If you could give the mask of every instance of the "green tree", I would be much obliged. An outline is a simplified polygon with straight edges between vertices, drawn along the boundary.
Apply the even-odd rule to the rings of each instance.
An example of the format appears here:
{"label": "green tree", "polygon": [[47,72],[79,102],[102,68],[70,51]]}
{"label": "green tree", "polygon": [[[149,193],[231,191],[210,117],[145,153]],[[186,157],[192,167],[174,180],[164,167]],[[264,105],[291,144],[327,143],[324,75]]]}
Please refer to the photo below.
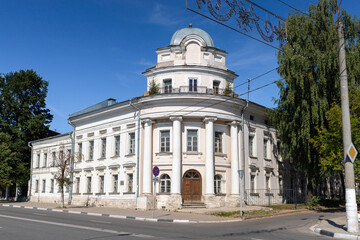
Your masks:
{"label": "green tree", "polygon": [[0,74],[0,132],[5,133],[11,138],[6,141],[11,152],[16,154],[11,154],[7,161],[11,168],[7,168],[10,172],[10,179],[12,183],[19,183],[26,187],[29,178],[30,154],[30,150],[28,146],[29,141],[41,138],[48,136],[49,130],[49,124],[52,120],[52,116],[46,106],[45,100],[47,93],[48,82],[44,80],[34,70],[21,70],[18,72],[13,72],[6,74]]}
{"label": "green tree", "polygon": [[230,82],[228,81],[226,81],[226,85],[224,91],[224,93],[223,94],[227,96],[230,96],[233,92],[233,90]]}
{"label": "green tree", "polygon": [[[325,177],[333,176],[334,173],[343,174],[344,165],[343,158],[342,126],[341,111],[340,105],[334,101],[331,108],[326,114],[326,118],[328,122],[328,128],[322,127],[317,129],[319,134],[312,139],[311,142],[318,150],[320,155],[320,173]],[[355,146],[360,146],[360,88],[353,87],[350,92],[350,110],[351,118],[352,140]],[[356,181],[360,181],[360,164],[355,161],[354,168]]]}
{"label": "green tree", "polygon": [[[280,93],[279,99],[275,100],[277,107],[268,113],[273,124],[278,130],[279,137],[282,142],[283,156],[292,160],[294,165],[305,172],[308,180],[307,191],[309,200],[313,191],[313,186],[321,180],[319,172],[320,160],[318,149],[311,144],[309,140],[316,137],[319,133],[316,128],[328,128],[328,122],[326,118],[326,113],[330,109],[332,101],[339,102],[339,72],[336,23],[334,17],[336,13],[336,0],[320,0],[317,5],[309,5],[309,15],[300,14],[296,12],[290,15],[286,22],[286,33],[283,44],[278,54],[278,61],[279,65],[278,72],[283,79],[277,82]],[[357,18],[352,18],[343,10],[342,15],[345,28],[345,37],[347,56],[348,77],[349,83],[354,83],[359,76],[359,53],[358,40],[359,22]]]}
{"label": "green tree", "polygon": [[159,84],[156,83],[154,79],[149,83],[149,95],[158,94],[159,94]]}
{"label": "green tree", "polygon": [[16,157],[14,152],[11,151],[9,144],[11,141],[11,137],[8,135],[2,132],[0,132],[0,181],[0,188],[4,189],[7,186],[12,185],[12,181],[11,180],[10,175],[12,168],[9,163],[10,163],[12,159]]}

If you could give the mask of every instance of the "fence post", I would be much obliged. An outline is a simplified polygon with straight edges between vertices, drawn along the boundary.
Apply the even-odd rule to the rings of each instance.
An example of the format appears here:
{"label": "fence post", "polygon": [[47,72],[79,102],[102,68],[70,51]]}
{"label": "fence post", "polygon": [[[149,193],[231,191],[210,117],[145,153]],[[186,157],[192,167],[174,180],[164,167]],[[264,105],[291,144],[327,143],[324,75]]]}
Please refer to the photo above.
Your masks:
{"label": "fence post", "polygon": [[268,203],[269,209],[271,207],[270,198],[270,188],[268,188]]}
{"label": "fence post", "polygon": [[297,189],[295,189],[295,210],[297,207]]}

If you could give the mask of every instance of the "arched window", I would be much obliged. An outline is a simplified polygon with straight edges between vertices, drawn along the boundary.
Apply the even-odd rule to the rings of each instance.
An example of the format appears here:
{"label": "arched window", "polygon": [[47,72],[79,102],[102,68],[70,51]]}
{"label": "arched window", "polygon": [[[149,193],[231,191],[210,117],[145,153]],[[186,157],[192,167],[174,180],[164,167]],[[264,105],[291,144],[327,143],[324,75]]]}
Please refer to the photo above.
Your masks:
{"label": "arched window", "polygon": [[160,177],[160,192],[165,193],[170,193],[171,191],[171,180],[169,176],[170,175],[164,174]]}
{"label": "arched window", "polygon": [[221,175],[215,175],[214,178],[214,193],[217,194],[223,193],[221,191],[221,177],[222,179]]}

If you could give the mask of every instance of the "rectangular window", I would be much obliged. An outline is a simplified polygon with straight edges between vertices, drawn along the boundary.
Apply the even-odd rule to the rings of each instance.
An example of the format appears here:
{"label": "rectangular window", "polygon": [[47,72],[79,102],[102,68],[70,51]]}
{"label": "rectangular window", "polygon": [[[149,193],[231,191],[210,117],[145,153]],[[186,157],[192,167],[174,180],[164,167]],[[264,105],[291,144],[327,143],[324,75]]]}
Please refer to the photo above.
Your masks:
{"label": "rectangular window", "polygon": [[82,156],[82,143],[78,143],[78,154],[79,154],[78,158],[78,162],[80,162],[83,157]]}
{"label": "rectangular window", "polygon": [[218,81],[213,81],[213,93],[215,94],[219,94],[219,90],[220,82]]}
{"label": "rectangular window", "polygon": [[115,147],[114,145],[115,149],[114,156],[119,156],[120,154],[120,137],[119,135],[114,137],[115,139]]}
{"label": "rectangular window", "polygon": [[37,160],[36,167],[39,168],[40,168],[40,154],[37,154]]}
{"label": "rectangular window", "polygon": [[189,92],[197,92],[197,79],[189,79]]}
{"label": "rectangular window", "polygon": [[80,192],[80,177],[76,177],[76,186],[75,193],[79,194]]}
{"label": "rectangular window", "polygon": [[187,150],[188,152],[191,151],[197,152],[198,150],[198,141],[197,130],[187,130]]}
{"label": "rectangular window", "polygon": [[128,174],[128,192],[131,193],[133,192],[133,174]]}
{"label": "rectangular window", "polygon": [[101,158],[106,158],[106,138],[102,138],[104,139],[101,139]]}
{"label": "rectangular window", "polygon": [[69,149],[68,151],[67,149],[67,154],[66,158],[71,158],[72,153],[71,155],[71,149]]}
{"label": "rectangular window", "polygon": [[265,186],[267,190],[270,190],[270,176],[266,176],[265,182],[266,180],[265,185],[267,186]]}
{"label": "rectangular window", "polygon": [[165,80],[163,81],[164,83],[164,93],[172,93],[172,80]]}
{"label": "rectangular window", "polygon": [[264,154],[264,159],[268,159],[268,139],[264,139],[264,150],[263,148]]}
{"label": "rectangular window", "polygon": [[113,193],[118,193],[118,175],[116,174],[117,175],[113,175]]}
{"label": "rectangular window", "polygon": [[104,193],[104,176],[100,176],[99,179],[99,193]]}
{"label": "rectangular window", "polygon": [[36,180],[35,185],[35,193],[38,193],[39,191],[39,180]]}
{"label": "rectangular window", "polygon": [[249,156],[254,156],[254,136],[249,136]]}
{"label": "rectangular window", "polygon": [[53,193],[54,191],[54,179],[49,180],[51,181],[50,184],[50,193]]}
{"label": "rectangular window", "polygon": [[94,141],[92,140],[93,141],[89,141],[89,160],[93,160],[94,146]]}
{"label": "rectangular window", "polygon": [[251,175],[250,178],[250,193],[255,193],[255,175]]}
{"label": "rectangular window", "polygon": [[129,154],[135,154],[135,133],[129,133]]}
{"label": "rectangular window", "polygon": [[161,147],[160,145],[160,151],[163,152],[170,152],[170,131],[168,130],[164,131],[162,131],[160,132],[161,138],[160,143]]}
{"label": "rectangular window", "polygon": [[222,137],[223,133],[221,132],[215,132],[215,153],[222,153]]}
{"label": "rectangular window", "polygon": [[47,153],[44,153],[44,157],[43,166],[45,169],[47,166]]}
{"label": "rectangular window", "polygon": [[52,152],[52,158],[51,167],[54,167],[55,166],[56,158],[56,152]]}
{"label": "rectangular window", "polygon": [[42,193],[45,193],[46,187],[46,180],[42,180]]}
{"label": "rectangular window", "polygon": [[91,177],[87,177],[87,193],[91,193],[92,188],[91,184],[92,186],[92,178]]}

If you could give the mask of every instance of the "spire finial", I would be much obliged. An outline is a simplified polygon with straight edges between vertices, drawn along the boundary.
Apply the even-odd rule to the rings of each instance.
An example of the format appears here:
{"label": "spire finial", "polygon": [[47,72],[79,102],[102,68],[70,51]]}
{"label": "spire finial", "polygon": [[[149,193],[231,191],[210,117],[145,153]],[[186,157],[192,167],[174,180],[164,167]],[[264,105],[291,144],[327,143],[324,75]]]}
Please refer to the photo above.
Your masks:
{"label": "spire finial", "polygon": [[190,23],[189,26],[189,28],[192,28],[192,23]]}

